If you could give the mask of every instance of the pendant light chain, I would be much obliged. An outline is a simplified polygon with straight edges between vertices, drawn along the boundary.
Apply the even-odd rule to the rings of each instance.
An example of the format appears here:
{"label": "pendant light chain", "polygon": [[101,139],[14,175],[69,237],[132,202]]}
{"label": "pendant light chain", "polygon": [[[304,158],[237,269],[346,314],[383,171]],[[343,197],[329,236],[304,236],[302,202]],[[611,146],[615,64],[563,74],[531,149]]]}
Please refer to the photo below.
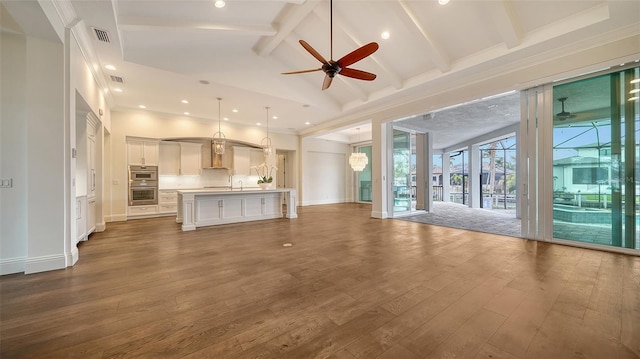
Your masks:
{"label": "pendant light chain", "polygon": [[218,102],[218,131],[213,136],[212,144],[213,148],[215,154],[220,155],[225,154],[225,143],[226,139],[225,135],[221,132],[221,102],[222,98],[219,97],[217,98]]}

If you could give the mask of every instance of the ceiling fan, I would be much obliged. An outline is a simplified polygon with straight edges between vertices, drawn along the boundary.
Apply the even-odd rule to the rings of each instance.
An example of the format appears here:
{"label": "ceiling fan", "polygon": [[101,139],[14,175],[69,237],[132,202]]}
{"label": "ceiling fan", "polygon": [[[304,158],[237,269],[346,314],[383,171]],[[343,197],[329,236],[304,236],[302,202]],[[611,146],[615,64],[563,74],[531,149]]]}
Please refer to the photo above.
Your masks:
{"label": "ceiling fan", "polygon": [[361,60],[374,53],[379,47],[378,43],[372,42],[367,44],[353,51],[336,61],[333,60],[333,11],[332,0],[330,0],[330,60],[328,61],[310,45],[303,40],[299,40],[299,43],[313,56],[322,63],[322,67],[314,69],[288,72],[282,74],[296,74],[319,71],[321,70],[326,73],[322,87],[322,91],[330,87],[333,77],[337,74],[361,80],[371,81],[375,79],[376,75],[372,73],[346,67]]}
{"label": "ceiling fan", "polygon": [[556,118],[561,121],[576,117],[576,116],[565,110],[565,101],[569,98],[567,97],[562,97],[557,99],[560,101],[562,106],[561,112],[560,112],[556,114]]}

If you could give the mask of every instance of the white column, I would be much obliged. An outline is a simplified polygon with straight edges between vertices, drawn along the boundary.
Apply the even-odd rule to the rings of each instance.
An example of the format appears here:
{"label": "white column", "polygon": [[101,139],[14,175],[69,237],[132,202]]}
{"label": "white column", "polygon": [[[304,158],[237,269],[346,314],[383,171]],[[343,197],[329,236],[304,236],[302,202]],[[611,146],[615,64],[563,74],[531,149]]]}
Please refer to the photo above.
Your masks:
{"label": "white column", "polygon": [[521,151],[519,150],[520,142],[520,127],[517,128],[515,135],[516,161],[516,203],[516,218],[521,218],[521,202],[519,199],[520,192],[522,189],[522,177],[519,172],[521,160]]}
{"label": "white column", "polygon": [[426,169],[425,174],[425,186],[426,190],[425,197],[426,210],[432,213],[434,208],[433,203],[433,156],[433,133],[428,133],[424,136],[426,137],[425,160],[425,165]]}
{"label": "white column", "polygon": [[468,196],[468,206],[471,208],[480,208],[480,197],[481,193],[480,188],[481,161],[479,149],[479,145],[474,144],[468,147],[469,160],[468,187],[469,191]]}
{"label": "white column", "polygon": [[389,217],[389,212],[388,208],[389,204],[389,191],[388,164],[392,157],[392,137],[393,131],[390,123],[385,123],[375,118],[372,122],[372,210],[371,217],[384,219]]}
{"label": "white column", "polygon": [[430,181],[426,170],[427,168],[426,160],[427,154],[426,147],[426,135],[419,132],[416,136],[416,210],[426,210],[426,196],[429,191],[428,188]]}
{"label": "white column", "polygon": [[450,202],[450,152],[446,152],[442,154],[442,165],[443,187],[443,202]]}
{"label": "white column", "polygon": [[195,221],[195,195],[192,193],[185,193],[180,195],[179,196],[179,214],[181,214],[182,222],[182,230],[187,231],[196,230]]}
{"label": "white column", "polygon": [[295,189],[291,189],[285,193],[287,204],[287,211],[285,215],[286,218],[293,219],[298,217],[296,212],[297,202],[296,190]]}

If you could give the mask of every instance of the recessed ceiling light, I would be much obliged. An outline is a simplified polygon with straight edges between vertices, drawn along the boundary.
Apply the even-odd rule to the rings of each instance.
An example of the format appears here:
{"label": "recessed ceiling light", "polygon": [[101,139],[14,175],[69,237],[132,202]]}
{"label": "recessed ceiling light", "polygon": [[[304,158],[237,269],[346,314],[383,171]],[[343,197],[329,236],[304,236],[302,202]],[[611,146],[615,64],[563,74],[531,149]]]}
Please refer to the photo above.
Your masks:
{"label": "recessed ceiling light", "polygon": [[259,122],[255,124],[258,126],[261,126],[261,123]]}
{"label": "recessed ceiling light", "polygon": [[181,103],[186,104],[190,103],[189,102],[188,100],[181,100]]}
{"label": "recessed ceiling light", "polygon": [[229,121],[229,118],[228,117],[224,117],[223,120],[225,121]]}
{"label": "recessed ceiling light", "polygon": [[234,113],[238,113],[238,110],[236,109],[232,109],[233,114]]}
{"label": "recessed ceiling light", "polygon": [[449,3],[449,0],[438,0],[438,3],[441,5],[445,5]]}
{"label": "recessed ceiling light", "polygon": [[277,116],[273,116],[273,117],[271,118],[275,120],[279,118]]}
{"label": "recessed ceiling light", "polygon": [[124,91],[120,88],[114,88],[113,92],[114,91],[115,92],[119,92],[120,93]]}
{"label": "recessed ceiling light", "polygon": [[144,109],[146,109],[146,106],[144,105],[139,105],[139,108]]}
{"label": "recessed ceiling light", "polygon": [[216,2],[215,0],[214,6],[217,8],[221,8],[225,7],[226,4],[225,1],[221,0],[217,0]]}
{"label": "recessed ceiling light", "polygon": [[383,31],[381,34],[381,38],[386,40],[390,38],[390,33],[387,31]]}
{"label": "recessed ceiling light", "polygon": [[305,125],[309,125],[312,123],[308,122],[305,122]]}
{"label": "recessed ceiling light", "polygon": [[105,66],[106,69],[114,71],[116,70],[116,67],[110,64],[109,64]]}
{"label": "recessed ceiling light", "polygon": [[184,112],[184,115],[190,115],[190,113],[188,112]]}
{"label": "recessed ceiling light", "polygon": [[210,82],[206,80],[200,80],[199,83],[206,85],[210,84]]}
{"label": "recessed ceiling light", "polygon": [[310,105],[308,104],[303,104],[303,107],[306,108],[310,107]]}

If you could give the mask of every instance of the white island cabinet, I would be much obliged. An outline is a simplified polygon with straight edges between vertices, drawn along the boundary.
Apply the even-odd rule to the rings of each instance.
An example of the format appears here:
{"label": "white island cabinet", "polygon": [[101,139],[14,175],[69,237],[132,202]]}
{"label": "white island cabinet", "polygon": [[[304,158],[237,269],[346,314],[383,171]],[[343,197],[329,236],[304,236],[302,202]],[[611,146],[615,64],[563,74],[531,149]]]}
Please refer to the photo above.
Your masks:
{"label": "white island cabinet", "polygon": [[[243,190],[197,189],[199,190],[178,190],[178,205],[176,223],[182,223],[182,231],[189,231],[194,230],[198,227],[279,218],[297,218],[296,208],[297,202],[295,189]],[[282,210],[283,196],[287,204],[286,215]]]}

